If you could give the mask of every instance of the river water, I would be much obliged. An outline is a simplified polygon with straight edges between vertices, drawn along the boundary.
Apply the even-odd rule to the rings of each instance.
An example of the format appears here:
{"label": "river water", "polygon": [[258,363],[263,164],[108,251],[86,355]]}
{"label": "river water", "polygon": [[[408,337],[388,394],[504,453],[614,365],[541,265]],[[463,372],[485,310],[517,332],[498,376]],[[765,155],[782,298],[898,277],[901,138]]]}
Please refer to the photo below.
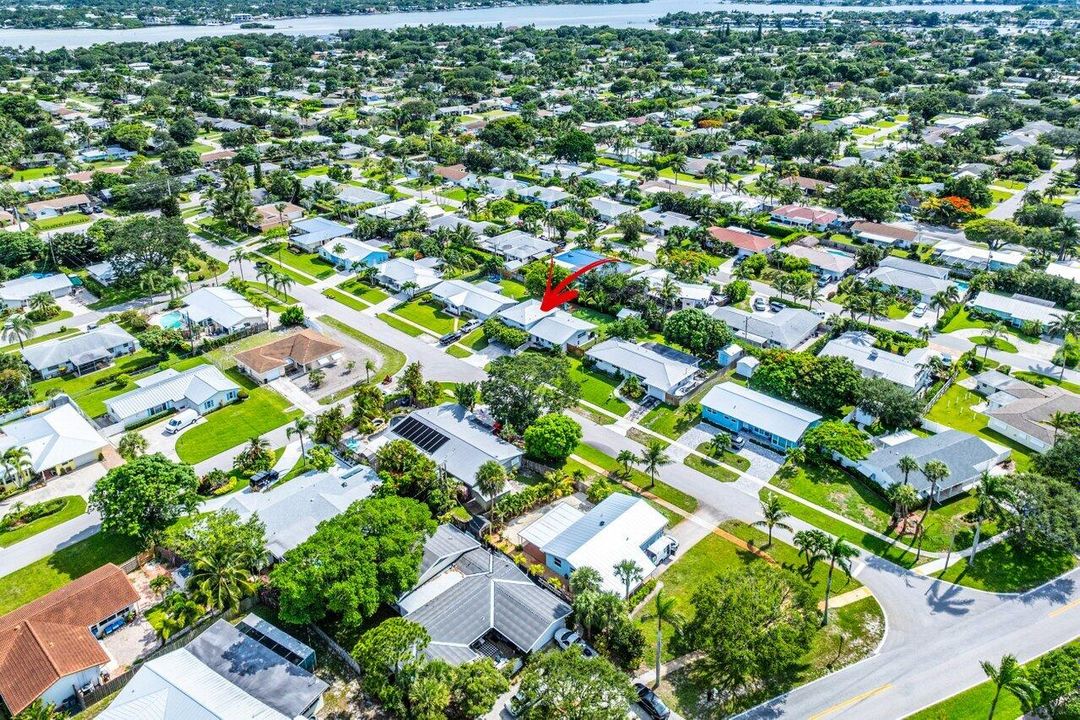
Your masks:
{"label": "river water", "polygon": [[87,29],[0,29],[0,46],[31,47],[44,51],[113,42],[155,42],[256,32],[296,35],[325,35],[344,29],[391,29],[406,26],[429,24],[462,25],[532,25],[540,28],[576,25],[649,28],[660,17],[673,12],[740,11],[765,14],[776,13],[812,13],[827,10],[921,10],[952,14],[978,10],[1011,10],[1018,6],[983,3],[969,4],[868,6],[864,8],[810,5],[790,5],[702,0],[654,0],[645,3],[599,5],[577,4],[557,5],[509,6],[426,12],[402,12],[345,16],[319,16],[270,21],[275,30],[245,30],[236,25],[204,26],[158,26],[127,30]]}

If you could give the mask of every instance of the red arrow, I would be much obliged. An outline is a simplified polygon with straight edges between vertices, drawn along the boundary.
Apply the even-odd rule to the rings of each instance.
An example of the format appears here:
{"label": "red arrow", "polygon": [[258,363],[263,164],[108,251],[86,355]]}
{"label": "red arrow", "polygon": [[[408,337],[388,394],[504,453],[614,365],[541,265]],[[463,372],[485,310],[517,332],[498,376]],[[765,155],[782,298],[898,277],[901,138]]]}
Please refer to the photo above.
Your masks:
{"label": "red arrow", "polygon": [[615,258],[602,258],[579,268],[559,282],[557,286],[552,288],[554,261],[553,256],[550,260],[546,287],[540,308],[544,312],[554,309],[563,304],[577,298],[579,292],[575,289],[567,289],[570,284],[586,273],[606,263],[616,262]]}

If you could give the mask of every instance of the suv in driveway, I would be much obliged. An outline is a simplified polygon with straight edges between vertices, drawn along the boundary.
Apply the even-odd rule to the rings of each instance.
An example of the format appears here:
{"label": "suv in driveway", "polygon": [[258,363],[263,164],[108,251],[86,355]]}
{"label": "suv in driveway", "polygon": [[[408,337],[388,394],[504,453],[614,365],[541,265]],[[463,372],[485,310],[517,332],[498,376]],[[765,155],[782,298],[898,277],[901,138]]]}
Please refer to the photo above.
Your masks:
{"label": "suv in driveway", "polygon": [[765,311],[767,308],[767,300],[763,297],[759,296],[755,297],[752,303],[753,310],[758,311]]}
{"label": "suv in driveway", "polygon": [[634,687],[638,697],[638,703],[649,717],[655,720],[666,720],[671,717],[671,711],[654,691],[641,683],[635,683]]}
{"label": "suv in driveway", "polygon": [[556,643],[562,650],[566,650],[573,645],[578,645],[582,650],[582,654],[587,658],[595,657],[597,653],[573,630],[565,628],[556,632],[554,639]]}

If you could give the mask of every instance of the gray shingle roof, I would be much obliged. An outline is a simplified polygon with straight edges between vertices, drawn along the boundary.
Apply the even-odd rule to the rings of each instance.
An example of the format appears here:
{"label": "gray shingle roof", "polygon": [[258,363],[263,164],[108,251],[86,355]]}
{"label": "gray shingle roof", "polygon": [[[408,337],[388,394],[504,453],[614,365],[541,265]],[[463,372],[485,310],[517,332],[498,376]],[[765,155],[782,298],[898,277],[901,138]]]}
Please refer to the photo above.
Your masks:
{"label": "gray shingle roof", "polygon": [[738,336],[760,344],[768,341],[787,349],[796,347],[808,338],[821,323],[821,319],[812,312],[797,308],[786,308],[777,313],[749,313],[733,307],[715,306],[707,310],[713,317],[724,321]]}
{"label": "gray shingle roof", "polygon": [[111,349],[130,343],[138,347],[135,338],[117,324],[109,323],[79,335],[27,347],[21,351],[24,358],[34,369],[41,371],[70,361],[76,365],[108,357]]}
{"label": "gray shingle roof", "polygon": [[[931,460],[943,461],[949,468],[950,475],[939,484],[939,492],[969,483],[985,469],[989,469],[988,464],[1000,455],[1001,451],[976,436],[956,430],[948,430],[928,437],[915,437],[909,440],[877,450],[867,458],[866,464],[881,469],[886,476],[872,478],[884,487],[904,480],[903,474],[898,467],[899,459],[906,455],[913,457],[921,467]],[[930,483],[919,469],[909,474],[908,481],[920,494],[929,493]]]}

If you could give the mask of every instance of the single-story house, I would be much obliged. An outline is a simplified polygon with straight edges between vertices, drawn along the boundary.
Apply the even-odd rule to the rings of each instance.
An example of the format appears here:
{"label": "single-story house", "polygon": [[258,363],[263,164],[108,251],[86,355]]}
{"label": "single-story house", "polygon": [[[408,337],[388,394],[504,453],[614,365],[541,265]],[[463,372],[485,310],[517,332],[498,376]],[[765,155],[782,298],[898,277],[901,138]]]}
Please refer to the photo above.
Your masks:
{"label": "single-story house", "polygon": [[650,209],[639,212],[646,230],[660,237],[664,237],[673,229],[677,227],[692,229],[698,227],[698,223],[685,214],[672,211],[659,212]]}
{"label": "single-story house", "polygon": [[885,488],[905,481],[916,489],[925,498],[930,492],[930,483],[920,469],[910,472],[906,479],[899,467],[899,460],[906,455],[914,458],[922,469],[931,460],[943,461],[949,469],[949,475],[939,483],[935,501],[942,501],[966,491],[976,484],[984,471],[989,471],[1009,458],[1011,450],[970,434],[953,429],[926,437],[914,436],[894,444],[886,444],[863,460],[855,462],[854,466],[861,474]]}
{"label": "single-story house", "polygon": [[547,559],[542,549],[586,514],[575,503],[573,497],[565,498],[550,505],[540,517],[521,530],[519,534],[520,543],[524,552],[533,562],[546,564]]}
{"label": "single-story house", "polygon": [[137,388],[105,401],[107,414],[114,422],[128,424],[171,410],[192,409],[202,415],[237,400],[240,387],[212,365],[200,365],[182,372],[169,368],[142,379],[136,380]]}
{"label": "single-story house", "polygon": [[539,170],[541,177],[548,178],[557,176],[565,178],[584,175],[589,171],[587,167],[579,164],[562,162],[553,162],[551,163],[540,164],[537,168]]}
{"label": "single-story house", "polygon": [[436,166],[432,169],[435,175],[451,183],[456,184],[460,183],[470,173],[465,169],[464,164],[459,164],[448,166]]}
{"label": "single-story house", "polygon": [[323,696],[329,685],[313,674],[315,654],[312,649],[264,620],[249,614],[236,625],[220,619],[185,646],[145,662],[99,717],[103,720],[128,720],[132,718],[184,718],[188,720],[224,720],[232,718],[246,718],[262,720],[313,720],[323,705]]}
{"label": "single-story house", "polygon": [[[969,307],[982,313],[990,314],[1015,327],[1021,327],[1025,322],[1038,321],[1045,323],[1051,321],[1056,309],[1055,304],[1051,301],[1019,294],[1015,294],[1010,297],[995,294],[988,291],[980,291],[976,297],[969,302]],[[1063,315],[1063,310],[1057,312]]]}
{"label": "single-story house", "polygon": [[413,198],[406,198],[401,200],[380,205],[363,210],[366,216],[389,220],[396,220],[406,217],[415,207],[430,217],[444,213],[438,206],[422,205]]}
{"label": "single-story house", "polygon": [[103,286],[108,287],[114,282],[116,278],[115,269],[110,261],[103,261],[85,267],[89,277]]}
{"label": "single-story house", "polygon": [[838,251],[828,251],[815,247],[807,247],[803,245],[795,244],[778,249],[778,252],[799,258],[807,260],[812,271],[832,281],[838,280],[842,278],[854,269],[855,261],[854,256]]}
{"label": "single-story house", "polygon": [[602,169],[583,174],[582,179],[591,180],[604,187],[610,187],[626,183],[630,182],[623,178],[618,172],[608,169]]}
{"label": "single-story house", "polygon": [[976,384],[975,392],[987,398],[991,409],[1004,406],[1016,399],[1045,397],[1044,388],[1040,388],[1023,380],[1009,376],[997,370],[987,370],[973,377]]}
{"label": "single-story house", "polygon": [[864,377],[882,377],[915,393],[923,390],[930,378],[928,360],[937,353],[927,348],[918,348],[911,350],[906,356],[885,351],[875,347],[875,337],[867,331],[848,331],[829,341],[820,352],[820,356],[844,357],[850,360]]}
{"label": "single-story house", "polygon": [[373,267],[386,262],[390,257],[389,252],[385,249],[348,237],[338,237],[322,245],[318,250],[319,256],[338,267],[350,271],[362,266]]}
{"label": "single-story house", "polygon": [[965,242],[943,240],[934,245],[933,256],[946,265],[969,270],[988,270],[992,271],[1014,269],[1027,257],[1027,252],[1011,246],[997,249],[992,252],[986,247],[972,245]]}
{"label": "single-story house", "polygon": [[80,375],[111,365],[114,359],[136,352],[140,346],[137,340],[117,324],[108,323],[78,335],[28,346],[20,350],[24,359],[43,379],[70,373]]}
{"label": "single-story house", "polygon": [[512,191],[517,192],[526,187],[526,184],[511,177],[507,178],[495,176],[486,176],[468,175],[459,183],[462,187],[474,189],[489,196],[504,197]]}
{"label": "single-story house", "polygon": [[648,282],[649,296],[662,303],[666,300],[660,295],[666,279],[670,278],[678,293],[677,297],[681,308],[704,308],[710,303],[713,292],[712,286],[700,283],[690,283],[677,280],[668,269],[654,267],[647,267],[635,276]]}
{"label": "single-story house", "polygon": [[61,184],[56,180],[51,178],[39,178],[30,180],[11,182],[10,186],[12,190],[20,195],[27,197],[40,194],[48,195],[58,193],[62,188]]}
{"label": "single-story house", "polygon": [[431,296],[441,302],[447,312],[456,315],[468,314],[478,319],[483,320],[516,303],[516,301],[503,295],[499,285],[487,282],[476,284],[459,279],[452,279],[443,281],[431,289]]}
{"label": "single-story house", "polygon": [[484,238],[480,239],[480,245],[503,257],[511,264],[518,266],[536,258],[550,254],[557,246],[553,243],[520,230],[515,229],[491,238]]}
{"label": "single-story house", "polygon": [[288,227],[291,222],[301,219],[304,211],[302,207],[289,203],[282,203],[283,207],[279,210],[276,204],[264,204],[255,207],[255,217],[250,226],[262,233],[278,227]]}
{"label": "single-story house", "polygon": [[630,585],[631,592],[653,573],[660,561],[667,557],[666,548],[671,542],[671,538],[665,535],[666,519],[644,499],[628,494],[616,492],[610,495],[541,547],[547,568],[567,580],[574,570],[588,566],[600,573],[603,589],[624,597],[626,590],[625,583],[614,573],[614,566],[625,560],[633,560],[642,570],[642,578]]}
{"label": "single-story house", "polygon": [[264,314],[241,295],[223,286],[204,286],[184,298],[184,307],[182,311],[191,323],[201,326],[213,334],[229,334],[266,329],[267,323]]}
{"label": "single-story house", "polygon": [[484,223],[473,221],[455,214],[446,214],[430,219],[428,226],[428,230],[433,232],[441,228],[445,228],[450,231],[456,231],[460,228],[465,227],[472,231],[479,238],[483,237],[485,230],[488,226]]}
{"label": "single-story house", "polygon": [[380,284],[396,292],[401,292],[405,290],[406,286],[410,286],[409,295],[428,290],[438,284],[441,280],[441,273],[438,269],[442,262],[437,258],[427,257],[417,261],[404,258],[392,258],[378,266],[375,280]]}
{"label": "single-story house", "polygon": [[618,338],[610,338],[589,349],[585,354],[600,370],[614,375],[637,378],[646,389],[647,394],[671,404],[678,405],[694,386],[698,369],[697,359],[658,343],[637,344]]}
{"label": "single-story house", "polygon": [[736,336],[760,347],[794,349],[801,345],[813,335],[821,325],[822,319],[810,311],[798,308],[785,308],[777,312],[749,312],[730,306],[715,306],[706,310],[712,317],[724,321]]}
{"label": "single-story house", "polygon": [[518,193],[521,198],[525,200],[538,203],[549,209],[556,207],[572,197],[572,195],[561,188],[552,186],[548,187],[534,185],[523,189]]}
{"label": "single-story house", "polygon": [[540,310],[540,300],[528,299],[498,312],[499,318],[509,326],[528,332],[531,345],[549,349],[558,348],[564,351],[570,348],[579,348],[593,339],[596,325],[576,317],[564,310],[558,308],[547,311]]}
{"label": "single-story house", "polygon": [[322,217],[312,217],[314,218],[299,219],[294,222],[290,228],[288,241],[307,252],[315,252],[331,241],[351,236],[351,229],[347,226]]}
{"label": "single-story house", "polygon": [[596,212],[600,220],[609,223],[613,223],[621,216],[635,211],[636,207],[600,196],[589,198],[588,203]]}
{"label": "single-story house", "polygon": [[226,149],[220,149],[206,152],[199,155],[199,161],[200,165],[205,166],[210,166],[222,164],[235,158],[237,154],[234,150]]}
{"label": "single-story house", "polygon": [[778,181],[781,185],[798,189],[806,196],[820,196],[833,191],[836,187],[833,183],[817,179],[796,175],[782,178]]}
{"label": "single-story house", "polygon": [[108,443],[73,404],[64,403],[46,411],[24,417],[0,427],[0,454],[16,446],[28,450],[31,471],[46,480],[100,461],[103,448],[107,447]]}
{"label": "single-story house", "polygon": [[79,210],[94,204],[86,194],[80,193],[74,195],[59,197],[28,203],[26,207],[28,214],[35,219],[41,219],[55,217],[67,213],[81,211]]}
{"label": "single-story house", "polygon": [[1013,393],[998,393],[992,396],[988,407],[982,412],[989,418],[987,427],[1039,453],[1047,452],[1053,445],[1058,432],[1048,424],[1054,413],[1080,413],[1080,396],[1056,386],[1050,385],[1044,388],[1038,388],[1039,394],[1026,397],[1014,397],[1011,401],[1001,395]]}
{"label": "single-story house", "polygon": [[425,544],[418,582],[414,589],[401,597],[396,604],[403,617],[424,627],[431,640],[423,652],[429,657],[457,665],[484,657],[492,657],[498,664],[507,659],[504,648],[510,645],[517,653],[528,654],[548,645],[557,630],[563,627],[573,608],[557,596],[536,584],[507,557],[482,547],[475,539],[451,525],[441,525]]}
{"label": "single-story house", "polygon": [[369,496],[380,481],[375,472],[367,465],[358,465],[347,470],[332,469],[326,472],[304,474],[289,482],[260,493],[238,493],[231,495],[223,509],[235,511],[243,521],[255,514],[264,525],[266,546],[272,557],[280,561],[286,552],[298,546],[312,535],[320,523],[341,513],[353,503]]}
{"label": "single-story house", "polygon": [[712,238],[719,243],[729,243],[735,247],[737,252],[736,257],[744,257],[761,252],[767,253],[772,251],[776,245],[776,241],[768,236],[754,234],[748,231],[737,228],[713,226],[707,229]]}
{"label": "single-story house", "polygon": [[[876,281],[887,287],[917,293],[923,302],[928,302],[936,293],[945,291],[954,284],[947,278],[949,270],[891,256],[882,260],[878,267],[867,277],[868,281]],[[944,278],[940,273],[924,272],[921,268],[928,268],[943,272]]]}
{"label": "single-story house", "polygon": [[786,225],[823,231],[839,223],[840,217],[837,213],[819,208],[797,205],[785,205],[772,210],[770,216],[773,221]]}
{"label": "single-story house", "polygon": [[851,225],[851,232],[854,238],[888,248],[894,247],[909,248],[921,242],[921,232],[916,229],[896,225],[864,221],[857,221]]}
{"label": "single-story house", "polygon": [[0,617],[0,679],[0,697],[8,714],[17,715],[39,698],[47,704],[60,706],[74,695],[75,689],[100,682],[101,670],[110,663],[110,658],[98,640],[107,624],[137,610],[139,595],[120,568],[110,563],[88,573],[52,592]]}
{"label": "single-story house", "polygon": [[64,274],[52,274],[46,275],[30,274],[0,284],[0,303],[9,308],[15,308],[24,307],[28,304],[29,298],[40,293],[46,293],[56,299],[72,293],[73,285],[70,279]]}
{"label": "single-story house", "polygon": [[753,440],[783,452],[790,448],[799,446],[806,431],[818,424],[823,419],[820,415],[792,404],[732,382],[715,385],[701,401],[703,419],[730,431],[740,433]]}
{"label": "single-story house", "polygon": [[371,443],[377,446],[396,439],[404,439],[414,444],[448,474],[469,487],[471,494],[486,505],[496,498],[486,496],[475,487],[477,470],[487,461],[496,461],[509,472],[518,469],[523,454],[521,449],[497,436],[468,409],[458,404],[450,403],[417,410],[405,416],[396,416],[391,420],[388,430]]}
{"label": "single-story house", "polygon": [[376,206],[384,204],[390,201],[391,197],[386,193],[366,187],[349,184],[343,184],[337,190],[337,198],[342,203],[349,206],[363,205],[367,204]]}
{"label": "single-story house", "polygon": [[342,357],[343,346],[335,341],[308,328],[300,330],[263,345],[236,354],[235,359],[239,370],[258,382],[265,383],[292,373],[302,373],[334,364]]}

